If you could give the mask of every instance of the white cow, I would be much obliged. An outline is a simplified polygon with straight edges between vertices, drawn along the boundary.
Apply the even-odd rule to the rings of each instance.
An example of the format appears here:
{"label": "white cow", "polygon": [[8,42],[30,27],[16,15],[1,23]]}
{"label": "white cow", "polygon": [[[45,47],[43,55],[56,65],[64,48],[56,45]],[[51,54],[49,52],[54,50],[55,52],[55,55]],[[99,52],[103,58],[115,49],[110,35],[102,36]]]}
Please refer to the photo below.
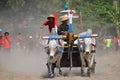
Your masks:
{"label": "white cow", "polygon": [[62,55],[64,48],[64,44],[65,44],[67,43],[62,40],[60,40],[56,39],[58,40],[52,39],[48,40],[46,40],[39,42],[42,44],[44,44],[46,51],[48,55],[48,57],[47,64],[49,77],[54,77],[54,68],[55,68],[53,64],[56,63],[56,65],[58,72],[57,70],[58,73],[57,74],[58,76],[61,75],[62,71],[61,73],[60,64],[60,63],[62,56]]}
{"label": "white cow", "polygon": [[[78,39],[74,41],[74,44],[77,44],[81,50],[82,49],[84,48],[83,52],[84,51],[83,53],[82,51],[80,55],[81,59],[81,64],[82,62],[81,71],[82,75],[85,75],[84,70],[84,66],[85,68],[88,64],[88,68],[87,73],[89,77],[90,75],[91,69],[93,66],[95,57],[95,53],[93,52],[95,52],[96,44],[96,39],[93,37],[90,38]],[[87,32],[82,32],[84,33],[80,33],[80,35],[83,34],[89,33]],[[84,45],[83,46],[83,44],[84,44]],[[86,63],[86,61],[87,61],[87,62]]]}

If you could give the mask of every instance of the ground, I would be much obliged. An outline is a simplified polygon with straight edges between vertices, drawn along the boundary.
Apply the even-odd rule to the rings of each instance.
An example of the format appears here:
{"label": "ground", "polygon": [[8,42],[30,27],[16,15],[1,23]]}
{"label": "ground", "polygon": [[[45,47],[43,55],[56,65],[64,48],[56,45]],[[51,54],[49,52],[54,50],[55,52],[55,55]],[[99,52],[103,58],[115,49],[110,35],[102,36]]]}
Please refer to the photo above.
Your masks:
{"label": "ground", "polygon": [[[47,55],[45,54],[43,49],[42,48],[38,54],[37,52],[31,53],[21,53],[15,52],[17,53],[6,54],[0,53],[0,80],[50,80],[52,79],[46,77],[47,73],[46,63],[47,57]],[[101,52],[100,54],[100,52],[96,54],[96,63],[97,61],[96,69],[96,73],[94,74],[90,77],[81,77],[80,74],[80,69],[78,68],[73,68],[72,71],[72,75],[68,77],[69,76],[64,76],[53,78],[52,80],[119,80],[120,78],[120,51],[111,51],[111,52],[106,54]],[[67,73],[69,69],[64,69],[63,73],[65,74]]]}

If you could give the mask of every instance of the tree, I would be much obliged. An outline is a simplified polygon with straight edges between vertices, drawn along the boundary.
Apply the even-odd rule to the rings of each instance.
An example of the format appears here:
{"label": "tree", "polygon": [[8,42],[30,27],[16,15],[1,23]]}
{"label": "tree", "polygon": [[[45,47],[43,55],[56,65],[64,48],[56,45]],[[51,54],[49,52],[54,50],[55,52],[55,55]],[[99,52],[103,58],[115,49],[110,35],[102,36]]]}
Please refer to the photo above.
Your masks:
{"label": "tree", "polygon": [[120,9],[119,2],[115,0],[114,2],[113,0],[113,6],[109,6],[106,12],[106,16],[108,20],[109,20],[114,24],[115,24],[118,37],[119,35],[120,37]]}
{"label": "tree", "polygon": [[23,7],[25,3],[25,0],[8,0],[6,6],[10,7],[14,10],[16,11],[17,10],[21,7]]}

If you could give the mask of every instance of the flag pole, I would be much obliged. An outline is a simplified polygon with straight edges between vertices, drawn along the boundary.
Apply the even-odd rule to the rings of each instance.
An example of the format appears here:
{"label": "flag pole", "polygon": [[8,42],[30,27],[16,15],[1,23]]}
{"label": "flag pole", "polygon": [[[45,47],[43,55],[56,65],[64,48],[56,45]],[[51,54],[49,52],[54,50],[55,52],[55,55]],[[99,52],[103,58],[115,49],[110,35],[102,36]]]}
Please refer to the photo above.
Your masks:
{"label": "flag pole", "polygon": [[82,17],[82,12],[80,10],[80,26],[81,30],[79,31],[83,32],[83,28]]}
{"label": "flag pole", "polygon": [[71,11],[68,12],[69,22],[69,32],[73,32],[72,25],[72,6],[70,0],[68,0],[69,6],[69,10]]}

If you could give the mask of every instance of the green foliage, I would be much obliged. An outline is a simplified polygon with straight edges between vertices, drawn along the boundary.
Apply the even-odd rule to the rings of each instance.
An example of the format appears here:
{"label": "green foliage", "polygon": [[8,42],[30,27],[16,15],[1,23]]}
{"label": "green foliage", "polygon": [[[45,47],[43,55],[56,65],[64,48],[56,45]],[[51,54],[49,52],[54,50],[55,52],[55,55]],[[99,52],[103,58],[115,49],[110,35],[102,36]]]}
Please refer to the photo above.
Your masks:
{"label": "green foliage", "polygon": [[18,8],[23,7],[25,3],[25,0],[8,0],[6,6],[10,7],[15,10]]}
{"label": "green foliage", "polygon": [[[120,6],[118,6],[118,2],[114,2],[113,4],[113,0],[70,0],[71,6],[72,4],[72,9],[76,9],[78,16],[80,12],[82,12],[83,24],[84,28],[86,26],[90,27],[93,26],[98,26],[102,24],[102,23],[106,23],[104,27],[108,26],[112,24],[118,25],[116,26],[119,27],[120,25]],[[16,19],[15,15],[16,16],[19,18],[17,19],[24,18],[27,16],[32,15],[36,17],[37,18],[46,18],[46,15],[53,13],[56,11],[60,11],[64,9],[68,9],[68,5],[69,5],[66,1],[68,0],[0,0],[1,4],[0,5],[4,5],[0,7],[6,7],[10,10],[12,14],[14,14],[15,19]],[[73,20],[75,25],[76,25],[76,26],[80,24],[80,23],[79,19],[75,19],[77,20]],[[78,29],[79,25],[76,29],[77,31]],[[10,13],[9,15],[11,16]]]}
{"label": "green foliage", "polygon": [[113,5],[112,7],[111,5],[107,11],[107,15],[108,19],[116,25],[118,26],[116,27],[120,27],[120,6],[119,8],[118,3],[119,2],[115,1],[114,0]]}

